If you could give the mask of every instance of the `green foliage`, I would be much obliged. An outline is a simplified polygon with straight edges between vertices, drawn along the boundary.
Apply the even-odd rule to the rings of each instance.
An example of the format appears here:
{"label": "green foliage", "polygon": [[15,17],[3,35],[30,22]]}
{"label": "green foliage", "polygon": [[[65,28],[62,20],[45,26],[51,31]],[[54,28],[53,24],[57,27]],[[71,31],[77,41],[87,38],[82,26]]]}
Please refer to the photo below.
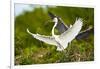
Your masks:
{"label": "green foliage", "polygon": [[[26,11],[22,14],[18,16],[15,17],[15,49],[15,65],[19,65],[36,64],[53,63],[69,62],[84,61],[93,61],[94,59],[94,36],[92,33],[87,39],[79,40],[79,41],[74,39],[71,43],[72,44],[69,44],[68,48],[64,49],[66,50],[61,52],[56,51],[56,47],[51,45],[46,44],[38,40],[37,40],[30,35],[26,32],[26,29],[29,28],[29,30],[33,33],[37,33],[45,35],[51,35],[51,30],[54,23],[50,22],[47,23],[46,21],[51,20],[47,13],[44,9],[40,7],[41,8],[36,8],[32,11]],[[84,24],[83,25],[82,30],[86,29],[90,26],[94,27],[94,9],[92,8],[85,8],[77,7],[79,8],[73,7],[63,7],[57,6],[59,7],[47,7],[46,10],[51,12],[57,15],[62,18],[67,25],[73,24],[75,22],[76,16],[77,18],[79,17],[83,19],[84,20]]]}

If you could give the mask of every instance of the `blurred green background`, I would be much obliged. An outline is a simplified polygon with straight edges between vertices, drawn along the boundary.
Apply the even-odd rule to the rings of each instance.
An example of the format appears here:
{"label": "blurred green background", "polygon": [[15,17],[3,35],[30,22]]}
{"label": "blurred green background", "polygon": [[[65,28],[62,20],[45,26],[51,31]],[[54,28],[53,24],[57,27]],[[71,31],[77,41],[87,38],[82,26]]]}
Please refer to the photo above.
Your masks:
{"label": "blurred green background", "polygon": [[[93,61],[94,59],[94,36],[93,32],[89,37],[85,39],[79,40],[74,39],[71,43],[65,50],[67,52],[62,52],[56,51],[56,46],[51,46],[53,45],[46,44],[34,38],[30,35],[27,33],[26,29],[29,28],[29,30],[33,33],[38,33],[42,35],[51,35],[51,31],[54,24],[55,23],[49,22],[47,21],[50,20],[52,21],[48,15],[48,11],[49,11],[57,15],[62,18],[67,25],[74,24],[75,20],[79,17],[83,19],[84,23],[83,24],[82,30],[84,30],[88,28],[90,26],[94,27],[94,9],[92,8],[73,7],[55,6],[48,6],[34,5],[29,6],[33,8],[33,10],[29,11],[24,11],[22,14],[15,16],[15,22],[14,26],[15,26],[14,30],[15,40],[15,65],[21,65],[38,64],[56,63],[72,62],[87,61]],[[16,10],[15,12],[17,12]],[[15,5],[16,7],[16,4]]]}

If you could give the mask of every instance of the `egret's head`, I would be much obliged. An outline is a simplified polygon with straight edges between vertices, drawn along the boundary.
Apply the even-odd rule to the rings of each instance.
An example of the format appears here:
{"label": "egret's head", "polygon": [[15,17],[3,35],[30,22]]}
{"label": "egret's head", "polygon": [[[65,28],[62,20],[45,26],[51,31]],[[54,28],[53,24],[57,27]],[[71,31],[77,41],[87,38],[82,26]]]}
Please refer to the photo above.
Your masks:
{"label": "egret's head", "polygon": [[58,18],[56,16],[53,20],[53,23],[54,21],[57,25],[58,21]]}

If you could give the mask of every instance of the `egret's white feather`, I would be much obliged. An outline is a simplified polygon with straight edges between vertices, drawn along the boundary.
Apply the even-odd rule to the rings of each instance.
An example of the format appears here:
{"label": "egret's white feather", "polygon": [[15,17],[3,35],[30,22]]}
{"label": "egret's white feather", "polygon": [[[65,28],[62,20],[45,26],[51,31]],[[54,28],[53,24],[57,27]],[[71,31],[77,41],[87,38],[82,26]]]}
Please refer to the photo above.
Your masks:
{"label": "egret's white feather", "polygon": [[63,33],[59,36],[59,39],[63,42],[61,43],[65,43],[66,46],[66,43],[68,43],[72,41],[78,34],[80,31],[82,27],[83,22],[82,19],[81,20],[80,18],[76,20],[73,26]]}
{"label": "egret's white feather", "polygon": [[70,25],[70,29],[72,27],[71,23]]}
{"label": "egret's white feather", "polygon": [[27,28],[27,32],[35,38],[48,44],[55,45],[57,46],[57,44],[54,38],[55,37],[49,36],[42,35],[36,34],[31,33]]}

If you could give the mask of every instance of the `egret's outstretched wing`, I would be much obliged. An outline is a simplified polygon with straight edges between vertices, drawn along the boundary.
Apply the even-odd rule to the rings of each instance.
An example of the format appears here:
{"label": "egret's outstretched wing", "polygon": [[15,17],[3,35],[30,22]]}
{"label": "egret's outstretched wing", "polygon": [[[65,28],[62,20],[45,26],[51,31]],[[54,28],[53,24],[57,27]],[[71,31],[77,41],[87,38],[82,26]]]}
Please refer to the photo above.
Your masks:
{"label": "egret's outstretched wing", "polygon": [[57,16],[52,13],[48,11],[48,14],[52,20],[53,19]]}
{"label": "egret's outstretched wing", "polygon": [[64,24],[63,20],[60,19],[62,18],[58,18],[58,23],[56,27],[56,28],[60,33],[64,33],[69,27],[68,26]]}
{"label": "egret's outstretched wing", "polygon": [[76,39],[79,40],[87,38],[90,34],[94,32],[93,28],[91,27],[88,28],[88,29],[81,32],[76,36]]}
{"label": "egret's outstretched wing", "polygon": [[35,38],[48,44],[55,45],[57,46],[57,44],[53,37],[51,36],[47,36],[36,34],[31,33],[27,28],[27,32]]}
{"label": "egret's outstretched wing", "polygon": [[66,31],[59,36],[60,40],[65,43],[70,42],[77,36],[80,31],[82,27],[83,21],[82,23],[82,18],[81,20],[80,18],[76,20],[74,25]]}

